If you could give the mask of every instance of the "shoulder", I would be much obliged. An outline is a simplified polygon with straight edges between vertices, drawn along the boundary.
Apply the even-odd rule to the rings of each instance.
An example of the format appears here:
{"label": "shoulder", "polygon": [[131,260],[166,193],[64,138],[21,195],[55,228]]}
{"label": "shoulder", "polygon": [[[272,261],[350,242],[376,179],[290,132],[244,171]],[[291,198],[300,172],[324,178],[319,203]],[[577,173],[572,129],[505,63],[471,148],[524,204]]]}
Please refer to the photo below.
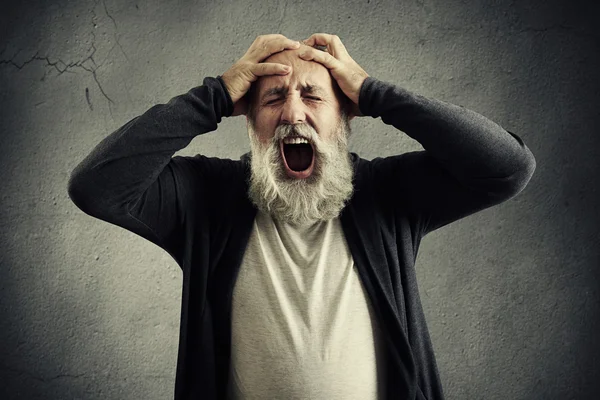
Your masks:
{"label": "shoulder", "polygon": [[242,160],[234,160],[226,158],[210,157],[201,154],[197,154],[193,156],[176,156],[171,159],[171,162],[178,167],[191,170],[208,178],[210,177],[228,175],[233,175],[243,173],[244,167]]}
{"label": "shoulder", "polygon": [[190,190],[197,191],[211,190],[214,194],[216,189],[220,192],[245,191],[247,169],[241,160],[234,160],[226,158],[210,157],[201,154],[197,154],[193,156],[178,156],[172,157],[169,165],[179,181],[178,184],[184,186]]}

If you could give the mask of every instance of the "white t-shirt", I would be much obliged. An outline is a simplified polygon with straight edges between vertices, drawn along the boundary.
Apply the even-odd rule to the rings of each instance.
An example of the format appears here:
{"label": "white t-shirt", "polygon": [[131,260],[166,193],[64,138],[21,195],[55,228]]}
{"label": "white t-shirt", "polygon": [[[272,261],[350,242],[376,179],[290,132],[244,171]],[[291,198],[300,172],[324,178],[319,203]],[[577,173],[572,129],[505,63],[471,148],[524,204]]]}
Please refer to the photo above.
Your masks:
{"label": "white t-shirt", "polygon": [[295,226],[277,221],[259,211],[257,215],[234,288],[232,303],[232,343],[228,399],[316,399],[363,400],[385,398],[383,340],[368,296],[363,287],[343,233],[339,218],[304,227]]}

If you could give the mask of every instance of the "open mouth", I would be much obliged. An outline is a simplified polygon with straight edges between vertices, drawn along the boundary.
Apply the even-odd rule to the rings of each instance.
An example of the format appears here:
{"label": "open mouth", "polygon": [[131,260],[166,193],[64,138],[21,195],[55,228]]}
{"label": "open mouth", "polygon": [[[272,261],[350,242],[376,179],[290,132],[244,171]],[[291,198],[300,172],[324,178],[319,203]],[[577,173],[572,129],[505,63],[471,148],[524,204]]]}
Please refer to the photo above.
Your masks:
{"label": "open mouth", "polygon": [[280,144],[281,153],[287,175],[292,178],[301,179],[309,177],[313,173],[315,155],[314,148],[312,143],[298,143],[301,140],[295,140],[297,143],[285,143],[281,139]]}

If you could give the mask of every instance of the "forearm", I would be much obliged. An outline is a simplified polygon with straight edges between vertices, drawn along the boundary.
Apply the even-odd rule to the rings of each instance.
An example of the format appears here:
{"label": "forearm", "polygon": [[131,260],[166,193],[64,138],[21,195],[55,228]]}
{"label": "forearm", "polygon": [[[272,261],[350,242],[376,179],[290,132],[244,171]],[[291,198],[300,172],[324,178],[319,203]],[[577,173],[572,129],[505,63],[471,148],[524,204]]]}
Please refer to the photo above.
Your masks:
{"label": "forearm", "polygon": [[522,173],[525,178],[535,167],[535,160],[531,152],[518,136],[514,136],[493,121],[467,108],[422,96],[395,85],[369,77],[362,86],[359,102],[362,114],[381,118],[384,123],[392,125],[420,143],[429,154],[455,177],[468,185],[481,180],[502,178]]}
{"label": "forearm", "polygon": [[71,174],[68,187],[70,197],[80,209],[87,211],[117,211],[136,201],[142,194],[158,177],[175,153],[188,145],[195,136],[215,130],[222,117],[230,115],[233,109],[233,105],[218,78],[205,78],[202,85],[194,88],[184,94],[172,98],[168,103],[155,105],[141,115],[131,120],[101,141],[84,160],[79,163]]}

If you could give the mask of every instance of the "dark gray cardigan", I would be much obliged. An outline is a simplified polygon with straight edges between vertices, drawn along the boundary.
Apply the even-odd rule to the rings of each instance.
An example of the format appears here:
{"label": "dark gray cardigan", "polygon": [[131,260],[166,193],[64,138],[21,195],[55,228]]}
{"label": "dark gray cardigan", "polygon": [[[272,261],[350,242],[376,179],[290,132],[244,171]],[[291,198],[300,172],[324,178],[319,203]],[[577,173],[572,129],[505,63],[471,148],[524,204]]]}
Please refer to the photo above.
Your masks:
{"label": "dark gray cardigan", "polygon": [[[155,105],[102,140],[72,172],[68,188],[69,197],[85,213],[136,233],[166,250],[182,268],[183,286],[179,345],[175,393],[175,400],[225,399],[230,355],[230,320],[232,291],[256,213],[247,196],[250,153],[245,153],[240,160],[223,159],[201,155],[193,157],[172,156],[187,146],[195,136],[216,130],[220,120],[233,114],[233,104],[221,78],[205,77],[203,84],[163,104]],[[533,175],[536,165],[534,157],[520,137],[479,114],[463,107],[421,96],[398,86],[369,77],[360,88],[359,106],[363,115],[381,119],[419,142],[426,149],[368,161],[352,153],[355,193],[340,215],[344,233],[354,260],[386,338],[387,394],[388,399],[443,399],[443,391],[419,295],[415,271],[415,262],[421,239],[428,233],[459,219],[507,200],[522,191]]]}

